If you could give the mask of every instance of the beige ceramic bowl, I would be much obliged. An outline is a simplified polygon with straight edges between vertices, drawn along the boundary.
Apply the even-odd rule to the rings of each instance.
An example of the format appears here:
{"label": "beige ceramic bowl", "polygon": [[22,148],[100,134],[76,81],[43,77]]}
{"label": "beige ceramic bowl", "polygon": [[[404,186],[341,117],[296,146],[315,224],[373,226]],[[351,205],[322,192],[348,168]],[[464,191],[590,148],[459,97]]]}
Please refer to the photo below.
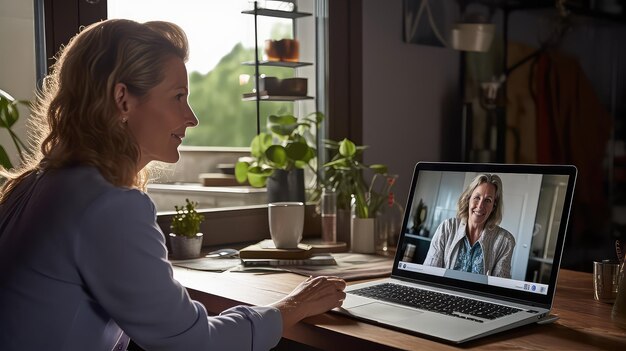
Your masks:
{"label": "beige ceramic bowl", "polygon": [[494,36],[495,28],[495,24],[483,23],[457,23],[452,30],[451,37],[451,44],[454,49],[464,51],[483,52],[487,52],[489,49]]}

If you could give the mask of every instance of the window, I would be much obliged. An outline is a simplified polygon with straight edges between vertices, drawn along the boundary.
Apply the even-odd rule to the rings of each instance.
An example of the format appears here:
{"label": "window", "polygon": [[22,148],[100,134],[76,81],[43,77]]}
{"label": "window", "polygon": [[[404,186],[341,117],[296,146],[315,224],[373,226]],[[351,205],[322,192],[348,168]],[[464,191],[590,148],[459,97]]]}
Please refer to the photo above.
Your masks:
{"label": "window", "polygon": [[[297,0],[298,11],[316,13],[317,17],[307,17],[282,25],[278,24],[272,34],[273,23],[267,24],[272,18],[259,16],[259,48],[263,48],[264,35],[275,38],[288,33],[282,31],[290,30],[300,42],[300,60],[316,64],[296,70],[280,68],[273,71],[264,66],[260,72],[268,75],[285,76],[295,75],[308,78],[308,95],[315,96],[315,100],[293,103],[284,103],[276,107],[273,103],[261,102],[262,131],[270,111],[279,113],[292,111],[298,117],[316,111],[324,112],[327,116],[320,138],[329,137],[338,140],[347,137],[358,142],[361,138],[360,126],[361,86],[360,74],[361,0],[348,2],[321,0]],[[193,90],[208,89],[202,84],[194,85],[195,80],[194,71],[206,76],[210,70],[214,72],[220,61],[229,51],[218,53],[217,60],[203,69],[194,69],[195,52],[208,48],[217,51],[215,41],[221,40],[224,29],[205,30],[197,43],[183,24],[185,18],[200,18],[200,22],[208,22],[209,14],[217,12],[222,3],[232,4],[233,25],[229,30],[240,33],[242,48],[251,48],[254,44],[254,16],[242,14],[242,10],[250,9],[254,1],[229,0],[177,1],[127,1],[125,5],[119,0],[36,0],[35,8],[38,15],[36,21],[37,37],[42,47],[37,55],[38,65],[42,67],[37,80],[42,78],[57,52],[80,28],[107,17],[122,17],[123,7],[141,3],[140,7],[123,16],[141,21],[159,19],[173,21],[184,27],[190,39],[190,80]],[[249,80],[247,88],[239,86],[239,75],[247,72],[252,76],[253,68],[241,65],[241,61],[253,60],[253,49],[248,59],[232,60],[230,70],[234,73],[234,86],[242,90],[219,99],[228,99],[233,103],[222,105],[227,109],[234,109],[234,105],[247,109],[229,120],[225,120],[225,128],[229,128],[236,120],[245,122],[245,126],[231,128],[239,133],[226,138],[226,142],[220,142],[218,138],[203,137],[210,142],[200,145],[222,145],[228,147],[181,146],[181,159],[176,166],[173,176],[168,174],[158,181],[171,182],[198,182],[198,174],[204,172],[216,172],[218,163],[227,163],[248,152],[247,147],[256,131],[256,102],[241,101],[241,92],[251,92],[253,81]],[[206,114],[200,106],[195,106],[192,95],[191,102],[199,118],[210,115],[216,116],[220,112],[209,110]],[[159,18],[150,15],[160,9],[167,9],[167,15],[181,13],[183,18],[179,20],[164,15]],[[213,129],[221,128],[218,123],[202,120],[201,127],[213,125]],[[171,205],[159,207],[159,210],[171,210]],[[266,5],[272,1],[259,0],[260,6]],[[192,128],[202,135],[202,127]],[[196,192],[183,194],[196,197]],[[221,203],[215,203],[213,207],[222,207]],[[231,42],[232,49],[237,42]],[[227,145],[236,145],[245,147],[233,147]],[[216,92],[221,93],[221,85]]]}
{"label": "window", "polygon": [[[242,101],[242,94],[254,91],[254,66],[241,64],[254,60],[254,16],[242,14],[243,10],[251,9],[253,2],[245,0],[209,0],[205,1],[189,0],[176,0],[174,7],[171,0],[108,0],[108,18],[125,18],[143,22],[153,20],[166,20],[180,25],[187,34],[190,46],[189,60],[187,64],[190,88],[189,102],[200,122],[198,127],[189,129],[183,145],[192,146],[216,146],[247,147],[256,133],[257,107],[255,101]],[[293,38],[295,31],[300,30],[299,34],[314,34],[310,35],[297,35],[302,47],[301,60],[315,62],[315,32],[305,30],[306,22],[302,26],[289,19],[258,16],[258,36],[259,58],[263,57],[264,40],[271,39]],[[266,118],[271,114],[298,114],[316,111],[314,102],[261,102],[259,112],[261,131],[265,129]],[[315,88],[315,67],[311,66],[296,70],[278,67],[261,67],[260,74],[286,79],[295,75],[309,77],[309,91]],[[314,28],[314,17],[309,17],[307,26]],[[268,6],[288,5],[284,1],[273,5],[267,0]]]}

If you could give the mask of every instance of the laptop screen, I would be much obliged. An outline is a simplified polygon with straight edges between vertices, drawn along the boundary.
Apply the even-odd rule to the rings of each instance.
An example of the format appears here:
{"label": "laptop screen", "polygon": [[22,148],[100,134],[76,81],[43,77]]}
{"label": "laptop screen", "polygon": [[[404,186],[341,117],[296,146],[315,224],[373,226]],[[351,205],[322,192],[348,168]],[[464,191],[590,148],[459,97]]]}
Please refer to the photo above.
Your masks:
{"label": "laptop screen", "polygon": [[568,220],[576,176],[576,168],[571,166],[440,163],[421,163],[416,165],[395,260],[393,275],[400,278],[417,279],[423,282],[504,297],[545,305],[552,302]]}

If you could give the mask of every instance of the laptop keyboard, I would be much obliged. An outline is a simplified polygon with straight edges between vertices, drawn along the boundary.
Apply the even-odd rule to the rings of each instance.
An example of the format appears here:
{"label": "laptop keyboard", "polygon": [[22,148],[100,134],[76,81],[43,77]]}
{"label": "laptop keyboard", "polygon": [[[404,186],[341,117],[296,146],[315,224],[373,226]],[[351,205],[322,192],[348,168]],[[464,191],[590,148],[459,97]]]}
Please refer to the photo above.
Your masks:
{"label": "laptop keyboard", "polygon": [[522,310],[505,306],[472,299],[397,284],[389,283],[381,284],[352,291],[348,293],[384,301],[395,303],[420,309],[449,315],[481,323],[483,319],[492,320],[512,314]]}

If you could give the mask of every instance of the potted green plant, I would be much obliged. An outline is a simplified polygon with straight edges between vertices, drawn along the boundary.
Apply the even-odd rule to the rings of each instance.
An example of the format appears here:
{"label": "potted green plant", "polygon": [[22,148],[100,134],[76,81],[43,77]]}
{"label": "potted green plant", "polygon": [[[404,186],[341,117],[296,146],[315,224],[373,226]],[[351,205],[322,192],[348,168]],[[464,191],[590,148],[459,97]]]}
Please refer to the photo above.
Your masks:
{"label": "potted green plant", "polygon": [[[16,100],[6,92],[0,89],[0,128],[3,128],[7,130],[13,142],[21,160],[24,161],[25,157],[24,154],[26,146],[12,129],[12,128],[19,119],[19,115],[18,104],[23,104],[28,105],[29,103],[25,101]],[[1,144],[0,147],[0,165],[6,169],[14,168],[6,151],[6,150]]]}
{"label": "potted green plant", "polygon": [[172,259],[186,259],[199,257],[202,245],[203,235],[200,231],[200,226],[204,219],[204,215],[200,214],[196,211],[197,202],[192,202],[186,198],[186,205],[182,206],[175,206],[175,212],[170,227],[171,231],[170,235],[170,244],[172,251]]}
{"label": "potted green plant", "polygon": [[247,181],[254,187],[268,187],[268,202],[293,201],[304,202],[304,169],[308,167],[314,172],[316,172],[312,161],[316,158],[317,152],[313,142],[314,134],[323,118],[323,114],[315,112],[304,118],[300,119],[292,115],[269,115],[267,126],[268,133],[261,133],[254,137],[251,143],[251,153],[249,157],[240,158],[235,166],[235,175],[238,182],[243,183]]}
{"label": "potted green plant", "polygon": [[[358,146],[349,139],[344,139],[340,142],[325,139],[325,147],[333,154],[330,161],[323,165],[325,176],[323,186],[334,189],[337,193],[337,207],[341,209],[350,209],[353,195],[354,201],[355,216],[359,218],[368,218],[373,217],[384,202],[389,189],[393,183],[386,181],[379,190],[375,189],[381,179],[387,179],[387,166],[383,164],[366,165],[360,159],[363,152],[368,146]],[[365,171],[373,173],[372,180],[368,183],[365,179]]]}
{"label": "potted green plant", "polygon": [[[360,159],[367,146],[358,146],[349,139],[344,139],[340,142],[325,139],[325,148],[331,151],[332,156],[330,161],[323,165],[325,177],[322,183],[324,187],[334,189],[337,193],[338,223],[337,237],[346,236],[348,231],[350,232],[350,244],[352,251],[367,253],[374,252],[375,218],[379,210],[386,200],[390,189],[396,178],[387,174],[387,166],[380,164],[366,165]],[[365,171],[373,173],[370,182],[366,181]],[[354,211],[352,218],[348,220],[344,217],[350,214],[350,210]],[[348,225],[350,229],[346,229]]]}

